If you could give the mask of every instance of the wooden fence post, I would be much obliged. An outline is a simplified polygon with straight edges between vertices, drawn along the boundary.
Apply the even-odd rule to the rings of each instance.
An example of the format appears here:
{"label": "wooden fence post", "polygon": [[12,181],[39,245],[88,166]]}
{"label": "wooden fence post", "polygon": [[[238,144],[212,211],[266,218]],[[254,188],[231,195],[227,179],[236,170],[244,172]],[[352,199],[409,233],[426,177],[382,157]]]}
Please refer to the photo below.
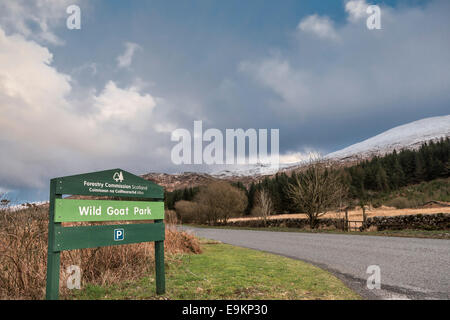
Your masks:
{"label": "wooden fence post", "polygon": [[349,225],[348,218],[348,208],[349,207],[345,208],[345,224],[344,228],[346,232],[347,231],[348,233],[349,229],[348,223]]}
{"label": "wooden fence post", "polygon": [[366,218],[366,209],[364,205],[363,210],[363,221],[362,230],[366,229],[365,228],[367,216]]}

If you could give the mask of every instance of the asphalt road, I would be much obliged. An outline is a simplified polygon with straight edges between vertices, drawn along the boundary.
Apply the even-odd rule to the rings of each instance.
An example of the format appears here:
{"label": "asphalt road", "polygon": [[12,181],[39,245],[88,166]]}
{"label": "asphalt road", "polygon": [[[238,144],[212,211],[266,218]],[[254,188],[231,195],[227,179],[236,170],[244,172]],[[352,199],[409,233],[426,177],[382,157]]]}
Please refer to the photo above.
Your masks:
{"label": "asphalt road", "polygon": [[[450,240],[351,235],[261,231],[218,229],[209,229],[185,227],[185,229],[201,237],[218,240],[225,243],[248,248],[255,249],[305,261],[329,271],[335,275],[351,288],[365,298],[372,299],[450,299]],[[380,266],[381,289],[367,289],[367,281],[371,274],[367,273],[367,268],[372,265]]]}

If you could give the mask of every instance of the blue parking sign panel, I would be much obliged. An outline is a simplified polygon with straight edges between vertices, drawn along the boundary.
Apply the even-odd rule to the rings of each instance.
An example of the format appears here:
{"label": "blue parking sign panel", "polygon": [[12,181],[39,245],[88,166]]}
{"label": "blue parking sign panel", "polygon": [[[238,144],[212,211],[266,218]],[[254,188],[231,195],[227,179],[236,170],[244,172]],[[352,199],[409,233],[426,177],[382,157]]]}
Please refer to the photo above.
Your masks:
{"label": "blue parking sign panel", "polygon": [[114,241],[120,241],[124,240],[124,229],[115,229],[114,232]]}

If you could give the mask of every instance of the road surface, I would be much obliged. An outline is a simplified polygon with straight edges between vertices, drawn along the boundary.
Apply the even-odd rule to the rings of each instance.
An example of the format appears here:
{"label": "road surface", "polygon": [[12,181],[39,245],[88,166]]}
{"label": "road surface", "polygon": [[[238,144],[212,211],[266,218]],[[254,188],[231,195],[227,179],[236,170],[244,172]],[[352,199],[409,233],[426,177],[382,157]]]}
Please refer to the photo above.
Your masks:
{"label": "road surface", "polygon": [[[201,237],[218,240],[225,243],[248,248],[255,249],[305,261],[329,271],[338,277],[351,288],[365,298],[370,299],[450,299],[450,240],[351,235],[331,234],[317,234],[294,232],[253,231],[245,230],[214,229],[183,227],[185,229]],[[375,288],[371,290],[367,288],[367,279],[375,273],[366,273],[368,267],[374,265],[379,266],[381,281],[381,289]]]}

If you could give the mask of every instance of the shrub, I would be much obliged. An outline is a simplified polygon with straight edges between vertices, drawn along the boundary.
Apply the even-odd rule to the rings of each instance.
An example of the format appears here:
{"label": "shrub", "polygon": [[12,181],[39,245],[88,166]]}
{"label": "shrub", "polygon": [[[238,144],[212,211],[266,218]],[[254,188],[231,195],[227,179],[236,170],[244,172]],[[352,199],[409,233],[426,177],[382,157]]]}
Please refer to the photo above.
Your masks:
{"label": "shrub", "polygon": [[387,205],[390,206],[394,207],[398,209],[402,209],[409,208],[414,206],[413,202],[404,197],[397,197],[387,202]]}
{"label": "shrub", "polygon": [[225,182],[215,182],[201,188],[197,195],[195,196],[194,201],[180,201],[176,202],[175,207],[176,211],[183,223],[196,223],[214,225],[221,223],[225,224],[230,217],[243,215],[243,213],[247,205],[247,198],[244,191]]}
{"label": "shrub", "polygon": [[196,203],[189,201],[182,200],[175,203],[175,208],[177,215],[180,219],[182,223],[190,223],[197,222],[200,220],[198,206]]}
{"label": "shrub", "polygon": [[245,192],[241,189],[237,188],[226,182],[214,182],[200,189],[194,200],[195,203],[198,204],[197,209],[200,212],[201,222],[215,225],[220,222],[226,224],[229,218],[235,216],[242,216],[247,206],[247,198]]}
{"label": "shrub", "polygon": [[262,214],[262,209],[258,206],[254,206],[251,211],[251,216],[258,217],[262,217],[263,213]]}

